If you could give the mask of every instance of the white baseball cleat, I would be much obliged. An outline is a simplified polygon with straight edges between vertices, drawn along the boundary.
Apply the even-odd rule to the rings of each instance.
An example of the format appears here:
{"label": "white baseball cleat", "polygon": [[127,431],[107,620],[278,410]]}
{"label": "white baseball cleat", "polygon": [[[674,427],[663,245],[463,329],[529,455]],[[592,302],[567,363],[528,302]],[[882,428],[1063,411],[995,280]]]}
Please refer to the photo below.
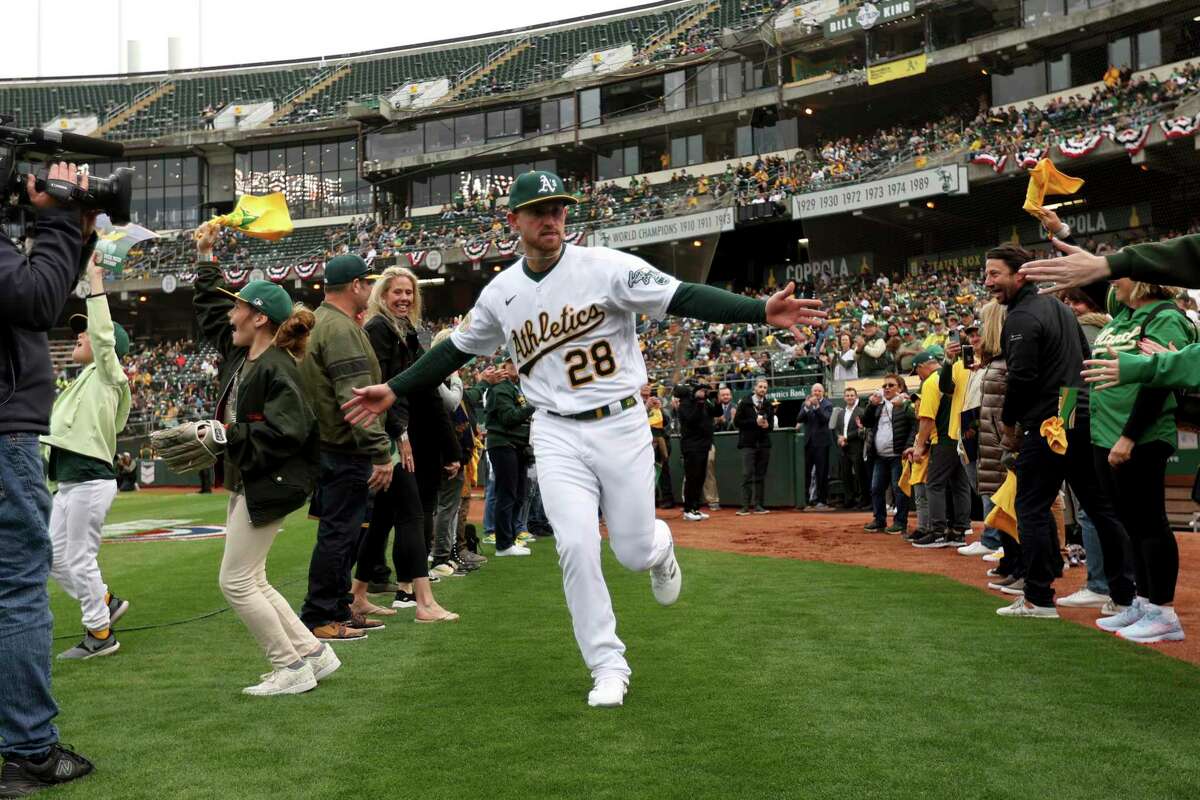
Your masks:
{"label": "white baseball cleat", "polygon": [[606,677],[597,679],[588,696],[588,706],[593,707],[618,707],[623,705],[623,700],[628,690],[627,682],[619,677]]}
{"label": "white baseball cleat", "polygon": [[[675,556],[672,539],[667,556],[660,564],[650,569],[651,587],[655,599],[663,606],[668,606],[676,602],[680,594],[682,582],[682,573]],[[655,523],[666,528],[666,524],[659,520]]]}

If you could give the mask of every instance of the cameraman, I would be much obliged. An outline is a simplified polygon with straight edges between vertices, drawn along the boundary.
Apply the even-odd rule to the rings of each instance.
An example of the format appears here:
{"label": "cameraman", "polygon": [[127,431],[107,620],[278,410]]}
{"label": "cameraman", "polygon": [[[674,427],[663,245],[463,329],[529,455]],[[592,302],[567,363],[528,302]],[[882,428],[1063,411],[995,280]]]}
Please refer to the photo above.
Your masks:
{"label": "cameraman", "polygon": [[684,382],[676,386],[673,393],[673,405],[676,409],[680,428],[680,448],[684,466],[684,519],[690,521],[701,521],[709,517],[701,511],[701,497],[707,469],[708,455],[713,442],[713,418],[722,414],[720,408],[707,399],[708,387]]}
{"label": "cameraman", "polygon": [[[58,733],[52,721],[58,710],[50,690],[52,624],[47,586],[53,551],[47,528],[51,502],[45,483],[38,437],[49,433],[49,414],[53,404],[55,387],[47,331],[55,324],[94,247],[94,213],[59,207],[48,194],[36,191],[32,175],[25,188],[36,213],[35,244],[27,258],[0,229],[0,451],[0,586],[0,674],[5,678],[0,693],[0,752],[6,760],[0,774],[0,795],[15,796],[79,778],[94,770],[90,761],[58,744]],[[78,173],[75,164],[58,163],[50,168],[48,179],[88,187],[87,174]]]}

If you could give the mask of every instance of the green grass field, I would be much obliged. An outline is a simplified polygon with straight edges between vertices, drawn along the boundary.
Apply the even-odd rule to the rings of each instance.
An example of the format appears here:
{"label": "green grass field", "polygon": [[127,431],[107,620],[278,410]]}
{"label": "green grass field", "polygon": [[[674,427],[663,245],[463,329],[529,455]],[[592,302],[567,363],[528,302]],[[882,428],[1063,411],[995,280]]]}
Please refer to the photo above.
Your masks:
{"label": "green grass field", "polygon": [[[345,666],[313,692],[292,698],[249,698],[239,692],[269,667],[231,612],[180,626],[120,633],[122,650],[112,657],[54,665],[62,738],[98,763],[95,775],[46,796],[93,798],[356,798],[893,798],[1182,798],[1194,795],[1200,776],[1195,750],[1200,669],[1066,622],[997,619],[995,597],[939,577],[697,551],[681,551],[685,595],[669,610],[654,603],[645,575],[626,572],[606,553],[606,571],[634,675],[625,708],[595,711],[584,703],[590,683],[571,634],[552,543],[537,543],[532,558],[489,563],[480,573],[436,585],[438,600],[464,617],[456,625],[416,626],[408,609],[368,640],[337,648]],[[104,544],[100,558],[107,582],[133,603],[124,627],[180,620],[224,606],[216,581],[222,541]],[[121,495],[109,522],[157,517],[223,521],[222,497]],[[273,549],[268,574],[285,595],[299,604],[315,525],[297,513]],[[75,643],[79,608],[55,587],[56,652]]]}

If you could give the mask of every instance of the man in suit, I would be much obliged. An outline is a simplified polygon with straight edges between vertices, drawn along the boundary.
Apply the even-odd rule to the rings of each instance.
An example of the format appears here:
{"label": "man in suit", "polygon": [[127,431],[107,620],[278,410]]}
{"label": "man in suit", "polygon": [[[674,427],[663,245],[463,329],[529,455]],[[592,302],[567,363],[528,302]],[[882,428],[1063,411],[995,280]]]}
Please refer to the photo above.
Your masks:
{"label": "man in suit", "polygon": [[810,477],[809,486],[816,486],[813,498],[815,510],[829,510],[827,503],[829,477],[828,464],[829,448],[831,444],[831,433],[829,425],[833,409],[831,402],[826,398],[823,385],[816,383],[812,388],[798,416],[797,429],[802,425],[806,426],[805,461]]}
{"label": "man in suit", "polygon": [[750,514],[753,507],[754,513],[764,514],[769,513],[764,504],[765,477],[770,453],[770,432],[773,427],[774,414],[766,398],[768,387],[767,381],[760,379],[756,383],[752,394],[747,396],[738,404],[734,418],[734,424],[739,433],[738,446],[742,456],[743,472],[743,504],[737,515],[742,516]]}
{"label": "man in suit", "polygon": [[843,495],[843,506],[848,509],[858,508],[868,502],[868,490],[864,477],[865,473],[863,455],[863,430],[860,422],[865,410],[858,400],[857,390],[848,386],[844,391],[845,406],[834,410],[831,419],[831,428],[840,452],[840,463],[839,470],[842,477]]}
{"label": "man in suit", "polygon": [[[717,393],[717,408],[720,412],[720,416],[715,417],[713,421],[714,433],[718,432],[735,430],[734,421],[735,407],[732,400],[732,390],[723,384]],[[716,466],[716,451],[714,442],[709,451],[704,492],[705,500],[711,510],[719,510],[719,494],[717,485]]]}

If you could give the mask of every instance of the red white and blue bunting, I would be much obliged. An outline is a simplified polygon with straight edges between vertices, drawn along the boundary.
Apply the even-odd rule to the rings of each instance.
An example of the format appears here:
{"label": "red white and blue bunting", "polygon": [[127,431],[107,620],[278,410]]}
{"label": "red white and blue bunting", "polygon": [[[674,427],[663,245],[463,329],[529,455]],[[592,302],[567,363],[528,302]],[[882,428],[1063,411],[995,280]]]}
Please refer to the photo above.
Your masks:
{"label": "red white and blue bunting", "polygon": [[1043,148],[1033,148],[1019,151],[1016,157],[1017,165],[1023,169],[1031,169],[1045,156],[1046,150]]}
{"label": "red white and blue bunting", "polygon": [[1191,117],[1181,116],[1166,120],[1161,120],[1159,124],[1166,138],[1171,140],[1189,137],[1195,134],[1200,123],[1200,114],[1195,117]]}
{"label": "red white and blue bunting", "polygon": [[424,250],[418,250],[414,251],[409,251],[405,254],[410,267],[415,268],[421,266],[425,259],[428,251]]}
{"label": "red white and blue bunting", "polygon": [[277,284],[282,284],[287,280],[292,270],[291,265],[284,265],[280,266],[271,266],[266,269],[266,273],[269,280]]}
{"label": "red white and blue bunting", "polygon": [[479,262],[485,257],[490,247],[490,242],[485,240],[481,241],[467,242],[463,244],[463,252],[471,262]]}
{"label": "red white and blue bunting", "polygon": [[567,243],[573,245],[578,245],[584,238],[587,234],[587,230],[584,228],[580,228],[575,231],[567,232],[564,238]]}
{"label": "red white and blue bunting", "polygon": [[248,282],[250,270],[245,268],[230,267],[224,270],[223,274],[228,285],[234,288],[239,288]]}
{"label": "red white and blue bunting", "polygon": [[1099,132],[1083,135],[1075,135],[1060,142],[1058,147],[1061,154],[1070,158],[1079,158],[1087,155],[1094,151],[1103,142],[1103,136]]}
{"label": "red white and blue bunting", "polygon": [[1102,129],[1112,142],[1123,147],[1129,156],[1134,156],[1142,150],[1148,140],[1151,128],[1149,124],[1134,128],[1127,128],[1119,130],[1110,125]]}
{"label": "red white and blue bunting", "polygon": [[295,271],[297,276],[303,280],[307,280],[313,277],[319,268],[323,266],[323,262],[317,261],[304,263],[295,265]]}
{"label": "red white and blue bunting", "polygon": [[983,164],[991,167],[995,173],[999,173],[1003,171],[1007,163],[1008,158],[1007,154],[998,156],[988,152],[979,151],[972,153],[969,160],[973,164]]}
{"label": "red white and blue bunting", "polygon": [[515,253],[520,241],[518,237],[510,240],[499,239],[495,242],[496,250],[503,256],[510,256]]}

